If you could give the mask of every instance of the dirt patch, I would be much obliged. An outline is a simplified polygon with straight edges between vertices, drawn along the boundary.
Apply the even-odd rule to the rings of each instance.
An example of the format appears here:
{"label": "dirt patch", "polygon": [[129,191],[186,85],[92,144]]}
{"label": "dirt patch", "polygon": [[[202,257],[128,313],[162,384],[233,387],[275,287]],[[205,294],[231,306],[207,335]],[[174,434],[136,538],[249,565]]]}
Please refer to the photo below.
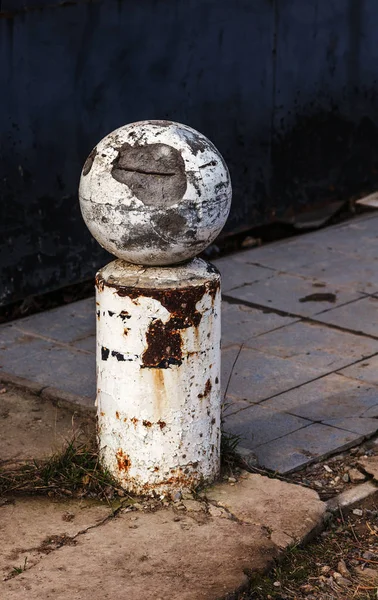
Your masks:
{"label": "dirt patch", "polygon": [[285,477],[289,481],[310,487],[318,492],[321,499],[325,501],[350,488],[372,478],[363,466],[365,461],[378,455],[378,438],[374,437],[360,446],[339,454],[317,463],[310,465],[299,471]]}
{"label": "dirt patch", "polygon": [[329,516],[328,525],[321,535],[304,549],[299,546],[292,547],[268,575],[252,577],[250,592],[239,595],[238,600],[355,600],[376,600],[378,593],[378,493],[367,499],[347,515],[341,511]]}
{"label": "dirt patch", "polygon": [[28,460],[35,459],[43,459],[60,450],[68,440],[73,438],[78,432],[82,432],[86,435],[92,435],[95,430],[95,423],[93,418],[84,416],[64,408],[59,407],[35,394],[15,389],[5,384],[0,384],[0,425],[1,429],[0,446],[0,468],[7,468],[21,464]]}

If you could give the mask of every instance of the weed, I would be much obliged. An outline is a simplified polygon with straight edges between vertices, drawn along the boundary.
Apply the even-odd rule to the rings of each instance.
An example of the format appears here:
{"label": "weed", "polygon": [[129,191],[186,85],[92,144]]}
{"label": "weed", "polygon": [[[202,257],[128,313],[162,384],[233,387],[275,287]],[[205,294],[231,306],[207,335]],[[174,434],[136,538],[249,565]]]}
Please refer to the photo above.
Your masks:
{"label": "weed", "polygon": [[67,443],[63,450],[44,461],[35,460],[14,469],[0,469],[0,496],[12,494],[41,494],[71,496],[95,496],[108,498],[114,494],[118,487],[110,473],[103,469],[99,462],[98,454],[94,440],[82,442],[74,439]]}
{"label": "weed", "polygon": [[240,465],[240,459],[237,453],[237,448],[240,442],[241,436],[224,432],[222,430],[221,439],[221,465],[222,471],[232,471],[234,467]]}
{"label": "weed", "polygon": [[11,573],[11,576],[16,576],[26,571],[27,563],[27,557],[25,557],[24,563],[22,566],[18,567],[13,567],[13,569]]}

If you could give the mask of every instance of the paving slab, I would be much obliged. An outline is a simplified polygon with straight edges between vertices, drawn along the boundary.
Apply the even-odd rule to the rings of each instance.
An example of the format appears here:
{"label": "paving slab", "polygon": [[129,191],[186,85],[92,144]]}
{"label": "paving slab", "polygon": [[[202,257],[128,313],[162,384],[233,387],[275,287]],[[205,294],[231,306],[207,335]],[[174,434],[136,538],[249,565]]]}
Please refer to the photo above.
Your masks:
{"label": "paving slab", "polygon": [[280,272],[295,273],[297,268],[310,264],[324,260],[331,257],[336,259],[344,257],[344,253],[331,249],[324,244],[317,243],[316,239],[311,239],[311,234],[295,237],[238,253],[234,258],[234,260],[245,264],[254,265]]}
{"label": "paving slab", "polygon": [[87,336],[86,338],[73,342],[73,346],[78,349],[83,350],[84,350],[93,354],[97,353],[96,352],[96,338],[95,334],[91,333],[93,334]]}
{"label": "paving slab", "polygon": [[362,434],[366,436],[370,436],[374,434],[378,431],[378,423],[377,419],[364,416],[356,417],[328,419],[323,421],[324,424],[355,433]]}
{"label": "paving slab", "polygon": [[310,382],[288,392],[283,393],[271,399],[264,401],[263,406],[272,410],[286,412],[318,421],[341,416],[359,416],[365,414],[367,410],[378,405],[378,387],[353,379],[345,377],[339,374],[333,373]]}
{"label": "paving slab", "polygon": [[[187,496],[180,502],[166,502],[164,507],[159,499],[136,503],[129,497],[116,499],[111,506],[96,499],[62,499],[57,497],[7,496],[0,498],[0,537],[3,543],[0,558],[0,597],[6,599],[68,598],[101,600],[105,598],[166,598],[216,600],[234,592],[248,584],[247,573],[265,570],[289,544],[303,542],[322,526],[325,505],[313,490],[241,471],[235,483],[217,484],[202,492],[199,501]],[[7,424],[7,435],[0,440],[0,455],[9,459],[1,468],[15,468],[18,459],[46,458],[66,436],[71,439],[74,415],[30,393],[9,389],[0,395],[0,414]],[[94,420],[90,420],[86,430],[89,436],[94,434]],[[33,415],[38,415],[35,431]],[[22,457],[16,450],[22,445]]]}
{"label": "paving slab", "polygon": [[37,338],[30,338],[22,342],[20,347],[16,342],[6,352],[2,351],[1,356],[0,378],[2,373],[14,373],[18,376],[39,383],[45,387],[58,385],[63,391],[81,396],[94,398],[96,389],[95,378],[95,356],[90,353],[79,351]]}
{"label": "paving slab", "polygon": [[231,304],[227,302],[222,302],[222,347],[224,348],[230,345],[247,343],[250,338],[257,336],[282,327],[295,322],[297,320],[267,311],[258,310],[242,304]]}
{"label": "paving slab", "polygon": [[341,289],[337,286],[289,274],[279,273],[273,277],[256,283],[252,285],[246,285],[229,291],[226,295],[234,299],[243,301],[259,307],[269,308],[286,313],[290,316],[312,317],[329,309],[361,298],[363,294],[352,288]]}
{"label": "paving slab", "polygon": [[[237,350],[232,347],[226,349],[226,353],[233,350],[232,356],[237,359],[232,368],[228,389],[230,395],[253,403],[257,403],[316,378],[319,371],[310,367],[300,365],[295,359],[283,358],[271,355],[245,347]],[[229,365],[232,361],[229,354]]]}
{"label": "paving slab", "polygon": [[344,369],[340,370],[340,374],[363,382],[370,383],[378,385],[378,355],[371,357],[367,359],[364,359]]}
{"label": "paving slab", "polygon": [[359,292],[372,293],[377,289],[378,273],[378,258],[371,258],[367,257],[363,258],[355,256],[345,256],[332,261],[326,260],[319,263],[301,266],[296,269],[296,274],[318,281],[327,282],[327,284],[336,288],[344,288],[348,289],[352,288]]}
{"label": "paving slab", "polygon": [[292,472],[309,463],[325,458],[336,451],[341,452],[361,442],[365,436],[326,425],[315,423],[284,436],[271,442],[253,448],[254,453],[257,457],[259,464],[269,469],[283,474]]}
{"label": "paving slab", "polygon": [[239,355],[241,350],[240,346],[235,345],[226,348],[222,350],[221,373],[221,397],[223,401],[225,401],[227,393],[229,393],[229,387],[230,381],[234,368],[235,363]]}
{"label": "paving slab", "polygon": [[378,215],[374,215],[365,215],[356,217],[347,223],[325,228],[311,233],[302,234],[297,236],[248,250],[244,250],[233,256],[234,260],[276,270],[281,272],[294,273],[299,266],[312,265],[324,260],[333,261],[348,256],[358,256],[362,258],[367,256],[378,257],[377,231]]}
{"label": "paving slab", "polygon": [[326,228],[306,235],[298,240],[304,239],[305,243],[322,247],[329,251],[363,259],[367,257],[373,257],[378,258],[378,247],[377,228],[378,220],[377,213],[373,214],[357,217],[347,223],[330,228]]}
{"label": "paving slab", "polygon": [[44,336],[49,339],[64,343],[74,343],[94,334],[94,326],[95,302],[94,298],[90,298],[82,300],[21,319],[16,322],[16,327],[23,332],[33,335]]}
{"label": "paving slab", "polygon": [[378,404],[367,409],[362,413],[361,413],[360,417],[364,418],[369,419],[369,418],[376,419],[378,418]]}
{"label": "paving slab", "polygon": [[378,340],[355,335],[351,333],[336,330],[320,325],[301,322],[296,322],[275,331],[270,332],[248,340],[248,347],[271,355],[286,359],[295,359],[296,364],[310,369],[320,374],[337,370],[356,361],[360,358],[371,356],[378,351]]}
{"label": "paving slab", "polygon": [[[26,525],[27,504],[17,501],[13,504],[0,507],[2,528],[7,534],[4,554],[7,568],[22,565],[25,556],[27,560],[25,571],[1,583],[1,597],[5,600],[36,600],[41,598],[102,600],[106,598],[145,598],[181,600],[215,600],[248,586],[247,573],[260,572],[268,568],[283,549],[292,543],[304,541],[321,527],[326,506],[314,491],[299,486],[245,473],[234,487],[224,485],[216,486],[207,492],[208,498],[189,506],[189,510],[179,511],[171,506],[153,512],[122,510],[113,518],[104,521],[103,513],[95,516],[96,506],[92,509],[66,503],[44,503],[36,499],[29,514],[33,521],[31,527]],[[59,548],[47,543],[49,539],[62,540]],[[70,523],[64,520],[67,513],[73,514],[74,518]],[[25,538],[19,528],[27,530]]]}
{"label": "paving slab", "polygon": [[277,548],[259,525],[249,524],[242,525],[229,519],[211,517],[205,522],[199,523],[191,517],[179,518],[171,509],[153,513],[140,515],[137,521],[132,521],[129,515],[121,515],[115,520],[100,528],[95,528],[79,538],[75,546],[65,546],[59,551],[46,556],[39,565],[4,583],[2,593],[4,600],[33,600],[45,598],[67,599],[65,598],[102,600],[106,598],[123,598],[195,600],[215,600],[246,585],[249,578],[243,572],[252,566],[259,571],[277,555]]}
{"label": "paving slab", "polygon": [[227,433],[240,436],[240,445],[251,450],[262,444],[275,440],[304,427],[310,425],[312,421],[282,412],[275,411],[267,408],[263,405],[258,405],[248,406],[232,414],[226,412],[224,415],[224,429]]}
{"label": "paving slab", "polygon": [[366,334],[367,336],[378,337],[378,297],[370,296],[355,301],[351,303],[330,310],[314,317],[317,321],[333,325],[360,333]]}
{"label": "paving slab", "polygon": [[222,289],[224,293],[234,288],[242,285],[251,284],[271,277],[275,274],[273,270],[255,265],[242,262],[233,256],[231,256],[214,261],[222,276]]}
{"label": "paving slab", "polygon": [[[359,443],[364,437],[374,435],[378,430],[378,387],[364,384],[358,381],[335,374],[331,374],[264,401],[260,404],[250,406],[244,401],[234,399],[224,414],[224,429],[229,433],[241,436],[240,445],[254,452],[261,464],[268,468],[282,473],[291,471],[313,460],[315,447],[315,458],[323,458],[348,442]],[[329,428],[318,427],[314,430],[311,423],[328,425]],[[300,417],[300,421],[291,421],[288,417]]]}

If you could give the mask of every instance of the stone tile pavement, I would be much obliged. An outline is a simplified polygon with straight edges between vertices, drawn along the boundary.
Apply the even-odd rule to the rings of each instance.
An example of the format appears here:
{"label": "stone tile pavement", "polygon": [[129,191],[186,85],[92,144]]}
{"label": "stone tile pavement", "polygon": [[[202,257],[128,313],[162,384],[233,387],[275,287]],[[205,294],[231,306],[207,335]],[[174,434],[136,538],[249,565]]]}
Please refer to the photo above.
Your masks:
{"label": "stone tile pavement", "polygon": [[[288,473],[312,461],[356,444],[378,431],[378,260],[378,214],[370,213],[345,223],[258,248],[251,249],[214,261],[223,275],[223,298],[222,371],[224,402],[224,430],[240,437],[240,445],[254,453],[261,466],[282,473]],[[0,326],[0,379],[22,378],[47,395],[66,398],[93,407],[95,392],[95,311],[93,299],[89,299]]]}

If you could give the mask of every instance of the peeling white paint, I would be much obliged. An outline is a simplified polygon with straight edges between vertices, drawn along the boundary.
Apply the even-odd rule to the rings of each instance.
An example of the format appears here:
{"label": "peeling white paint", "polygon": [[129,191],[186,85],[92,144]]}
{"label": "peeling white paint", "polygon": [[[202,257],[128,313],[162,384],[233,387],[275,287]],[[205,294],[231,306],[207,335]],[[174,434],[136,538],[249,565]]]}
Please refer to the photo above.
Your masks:
{"label": "peeling white paint", "polygon": [[[115,261],[100,271],[97,277],[97,397],[100,455],[104,465],[126,490],[136,493],[162,494],[193,487],[203,480],[210,482],[219,474],[220,461],[220,276],[205,261],[195,259],[186,265],[168,268],[150,267],[146,269],[125,263],[121,260]],[[160,320],[163,325],[175,318],[165,300],[160,301],[154,297],[164,290],[169,294],[179,294],[184,288],[193,291],[200,290],[195,308],[198,325],[177,329],[181,342],[181,364],[170,364],[168,368],[145,367],[143,363],[151,324]],[[164,353],[167,358],[172,350],[165,348]],[[132,290],[129,296],[125,294],[127,289]]]}
{"label": "peeling white paint", "polygon": [[185,125],[164,121],[145,121],[124,126],[105,137],[90,154],[83,168],[79,191],[82,214],[90,231],[101,245],[120,259],[109,264],[97,274],[97,382],[98,440],[102,463],[123,487],[130,492],[161,495],[192,488],[203,482],[209,483],[218,476],[220,464],[220,275],[210,264],[194,257],[209,245],[220,232],[228,216],[231,200],[231,184],[228,170],[221,155],[205,136]]}
{"label": "peeling white paint", "polygon": [[147,265],[160,265],[173,264],[187,260],[198,254],[212,242],[222,229],[229,214],[232,193],[229,173],[223,158],[214,146],[205,136],[185,125],[164,121],[144,121],[124,126],[106,136],[91,153],[84,167],[79,188],[80,203],[83,217],[91,233],[103,247],[113,254],[131,263]]}

